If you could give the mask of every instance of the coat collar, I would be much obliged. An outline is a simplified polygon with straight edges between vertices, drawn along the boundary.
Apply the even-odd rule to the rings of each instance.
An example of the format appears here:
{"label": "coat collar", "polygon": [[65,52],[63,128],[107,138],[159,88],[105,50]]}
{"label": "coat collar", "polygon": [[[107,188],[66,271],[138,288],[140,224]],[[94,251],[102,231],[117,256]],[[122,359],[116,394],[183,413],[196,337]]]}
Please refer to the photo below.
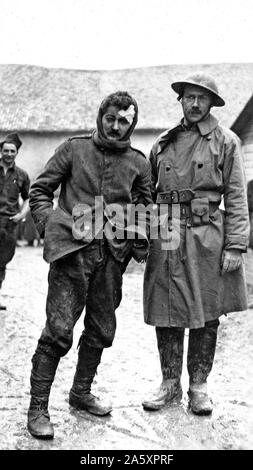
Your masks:
{"label": "coat collar", "polygon": [[199,129],[200,134],[203,136],[205,136],[209,134],[216,129],[216,128],[218,124],[218,121],[210,112],[206,119],[197,123],[197,125]]}
{"label": "coat collar", "polygon": [[[202,136],[206,136],[212,132],[217,126],[218,125],[218,121],[210,112],[209,115],[204,120],[197,123],[197,126],[199,131]],[[159,140],[159,144],[162,144],[163,142],[171,140],[171,139],[178,131],[182,129],[182,121],[180,121],[172,128],[166,131],[162,134],[161,135]]]}

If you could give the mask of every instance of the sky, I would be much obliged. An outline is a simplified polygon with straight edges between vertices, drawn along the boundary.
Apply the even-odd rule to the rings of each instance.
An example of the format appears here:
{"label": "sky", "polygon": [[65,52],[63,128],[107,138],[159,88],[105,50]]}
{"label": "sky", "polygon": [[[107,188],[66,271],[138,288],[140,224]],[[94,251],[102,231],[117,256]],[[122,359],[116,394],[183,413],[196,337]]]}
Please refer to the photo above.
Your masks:
{"label": "sky", "polygon": [[40,0],[0,0],[0,64],[24,64],[77,69],[113,69],[172,64],[195,64],[233,62],[253,62],[253,0]]}

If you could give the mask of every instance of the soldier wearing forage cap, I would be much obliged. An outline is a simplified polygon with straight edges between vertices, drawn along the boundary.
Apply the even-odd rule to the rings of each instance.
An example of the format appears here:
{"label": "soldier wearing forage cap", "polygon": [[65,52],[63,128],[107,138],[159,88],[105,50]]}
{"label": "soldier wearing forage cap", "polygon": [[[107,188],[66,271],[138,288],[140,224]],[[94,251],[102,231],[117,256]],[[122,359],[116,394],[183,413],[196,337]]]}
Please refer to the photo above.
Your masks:
{"label": "soldier wearing forage cap", "polygon": [[[111,346],[115,335],[116,323],[115,311],[121,302],[122,276],[132,255],[139,261],[146,256],[145,249],[136,246],[133,240],[110,237],[111,210],[116,205],[123,209],[135,201],[147,205],[152,202],[150,187],[150,165],[144,155],[139,151],[131,147],[130,137],[137,123],[138,109],[136,101],[126,92],[116,92],[104,99],[99,107],[96,129],[91,136],[71,138],[59,147],[31,188],[30,197],[31,212],[38,230],[42,234],[45,230],[44,247],[44,259],[50,263],[48,292],[46,309],[47,319],[32,360],[31,385],[31,398],[28,414],[28,430],[35,438],[53,438],[54,430],[48,412],[49,394],[60,359],[67,354],[73,343],[73,330],[85,307],[84,330],[80,338],[76,371],[69,397],[70,405],[78,409],[83,409],[100,417],[111,413],[111,406],[91,393],[91,386],[104,349]],[[83,219],[77,209],[82,203],[86,207],[96,211],[96,197],[103,198],[100,226],[103,235],[98,237],[89,224],[88,211]],[[54,211],[52,203],[54,192],[61,185],[59,198],[58,206]],[[83,228],[78,231],[79,219]],[[76,214],[77,224],[72,223]]]}
{"label": "soldier wearing forage cap", "polygon": [[[0,144],[0,290],[5,277],[6,269],[6,265],[10,262],[14,255],[15,251],[18,227],[17,223],[25,217],[29,209],[28,197],[30,182],[28,174],[14,163],[22,143],[17,133],[11,133],[6,136],[4,140]],[[20,195],[24,201],[21,210],[19,203]],[[0,309],[5,310],[7,306],[0,304]]]}
{"label": "soldier wearing forage cap", "polygon": [[[183,80],[172,83],[172,88],[177,94],[183,110],[183,117],[180,122],[160,136],[154,145],[150,155],[153,199],[158,206],[166,204],[171,225],[167,233],[178,238],[178,244],[164,245],[162,237],[157,240],[151,240],[150,252],[147,259],[144,281],[144,312],[145,322],[156,327],[157,342],[163,379],[158,391],[143,401],[143,407],[148,410],[157,410],[182,396],[181,380],[185,328],[189,329],[187,368],[189,376],[189,405],[193,413],[206,416],[212,412],[212,403],[207,391],[207,378],[212,368],[215,352],[219,317],[230,312],[247,310],[246,294],[242,255],[247,250],[249,229],[246,188],[241,148],[238,137],[230,130],[220,125],[217,120],[211,113],[211,108],[226,105],[213,78],[200,71]],[[172,215],[178,208],[179,231]],[[223,197],[225,211],[219,207]]]}

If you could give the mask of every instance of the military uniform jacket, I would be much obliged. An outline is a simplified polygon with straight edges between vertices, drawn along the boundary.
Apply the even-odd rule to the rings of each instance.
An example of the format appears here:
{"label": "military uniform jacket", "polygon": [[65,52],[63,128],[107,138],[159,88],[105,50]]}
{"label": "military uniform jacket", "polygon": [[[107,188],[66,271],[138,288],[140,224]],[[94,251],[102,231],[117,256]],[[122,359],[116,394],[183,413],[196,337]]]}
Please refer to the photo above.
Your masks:
{"label": "military uniform jacket", "polygon": [[19,196],[22,196],[23,201],[27,200],[29,196],[30,180],[28,175],[26,171],[22,169],[14,163],[12,167],[9,168],[5,175],[2,163],[0,158],[0,216],[1,218],[13,216],[18,213],[20,209],[19,204]]}
{"label": "military uniform jacket", "polygon": [[[93,210],[95,206],[95,196],[102,196],[106,205],[118,204],[124,207],[132,202],[132,193],[138,193],[143,204],[148,205],[152,200],[150,190],[150,164],[143,154],[129,146],[126,150],[120,152],[108,150],[98,147],[91,137],[78,137],[70,139],[62,144],[48,162],[44,170],[31,187],[30,196],[30,207],[37,229],[41,235],[45,231],[44,246],[44,257],[47,262],[52,262],[64,256],[89,244],[95,236],[95,231],[92,238],[84,237],[79,238],[73,231],[73,209],[85,204]],[[128,241],[114,245],[113,241],[107,240],[116,259],[123,261],[128,250]],[[53,210],[54,191],[60,186],[60,193],[57,208]]]}

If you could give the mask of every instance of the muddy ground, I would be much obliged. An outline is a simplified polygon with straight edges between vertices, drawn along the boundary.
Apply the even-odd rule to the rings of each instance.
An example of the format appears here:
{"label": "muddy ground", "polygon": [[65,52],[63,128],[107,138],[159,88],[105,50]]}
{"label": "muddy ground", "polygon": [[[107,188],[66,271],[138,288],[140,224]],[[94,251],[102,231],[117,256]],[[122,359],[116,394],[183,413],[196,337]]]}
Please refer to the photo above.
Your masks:
{"label": "muddy ground", "polygon": [[[142,287],[143,265],[131,263],[124,277],[124,293],[122,302],[117,312],[118,327],[113,347],[105,351],[94,383],[93,392],[111,399],[113,406],[112,416],[101,418],[71,408],[68,403],[68,393],[72,383],[77,357],[77,344],[82,328],[82,317],[76,326],[73,347],[66,357],[61,360],[51,392],[50,409],[51,419],[55,426],[55,438],[51,441],[35,440],[26,430],[26,415],[29,402],[29,380],[32,356],[45,320],[45,306],[48,265],[42,260],[42,247],[17,247],[16,256],[9,265],[2,291],[4,301],[9,309],[0,313],[0,409],[1,415],[0,450],[169,450],[253,450],[253,379],[252,375],[253,357],[253,308],[239,314],[234,313],[221,319],[215,362],[209,381],[209,388],[214,404],[214,413],[208,417],[196,417],[187,409],[187,394],[188,380],[184,361],[183,381],[184,396],[181,403],[153,413],[142,410],[141,402],[146,393],[159,385],[161,377],[154,328],[144,324],[142,314]],[[251,250],[245,257],[250,307],[253,299],[253,253]],[[188,330],[186,330],[185,342],[187,348]]]}

